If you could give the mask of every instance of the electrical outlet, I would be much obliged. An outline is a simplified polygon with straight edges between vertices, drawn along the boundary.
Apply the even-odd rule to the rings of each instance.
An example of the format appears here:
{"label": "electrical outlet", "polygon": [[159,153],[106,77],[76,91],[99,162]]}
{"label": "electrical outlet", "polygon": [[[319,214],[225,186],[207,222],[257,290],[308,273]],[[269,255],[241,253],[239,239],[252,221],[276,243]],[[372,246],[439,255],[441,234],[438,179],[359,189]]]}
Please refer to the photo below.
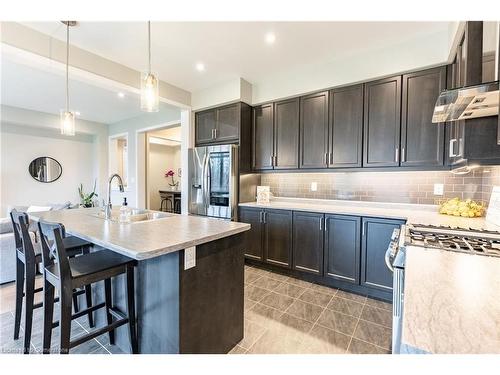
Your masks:
{"label": "electrical outlet", "polygon": [[196,263],[196,247],[192,247],[186,248],[184,251],[184,269],[186,270],[195,267]]}
{"label": "electrical outlet", "polygon": [[311,182],[311,191],[317,191],[317,182]]}
{"label": "electrical outlet", "polygon": [[442,196],[444,193],[444,185],[442,184],[434,184],[434,195],[438,195]]}

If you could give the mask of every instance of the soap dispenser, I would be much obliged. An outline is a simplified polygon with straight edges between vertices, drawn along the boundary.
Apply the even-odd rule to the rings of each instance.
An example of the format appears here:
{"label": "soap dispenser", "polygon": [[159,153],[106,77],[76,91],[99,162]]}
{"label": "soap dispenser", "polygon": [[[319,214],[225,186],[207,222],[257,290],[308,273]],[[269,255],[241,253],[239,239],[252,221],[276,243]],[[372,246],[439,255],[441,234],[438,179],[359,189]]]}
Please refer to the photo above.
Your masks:
{"label": "soap dispenser", "polygon": [[124,197],[123,202],[121,208],[120,206],[119,220],[121,223],[125,223],[130,222],[130,211],[128,207],[127,199],[128,198]]}

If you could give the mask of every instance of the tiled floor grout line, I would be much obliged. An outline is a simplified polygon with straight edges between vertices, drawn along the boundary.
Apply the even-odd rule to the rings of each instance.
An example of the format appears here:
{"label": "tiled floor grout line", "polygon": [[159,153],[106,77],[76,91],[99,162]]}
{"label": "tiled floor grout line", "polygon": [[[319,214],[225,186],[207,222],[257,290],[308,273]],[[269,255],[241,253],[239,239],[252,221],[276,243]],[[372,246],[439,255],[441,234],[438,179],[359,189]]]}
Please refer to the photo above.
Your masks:
{"label": "tiled floor grout line", "polygon": [[[98,344],[98,345],[104,349],[110,354],[112,354],[111,352],[107,350],[103,344],[98,340],[96,339],[98,338],[94,338],[91,340],[95,340]],[[85,328],[78,320],[75,320],[75,321],[87,334],[91,332]]]}
{"label": "tiled floor grout line", "polygon": [[366,305],[366,299],[363,305],[362,309],[358,318],[354,329],[352,335],[351,334],[350,340],[345,352],[347,354],[351,345],[352,341],[354,337],[354,335],[359,324],[360,318]]}

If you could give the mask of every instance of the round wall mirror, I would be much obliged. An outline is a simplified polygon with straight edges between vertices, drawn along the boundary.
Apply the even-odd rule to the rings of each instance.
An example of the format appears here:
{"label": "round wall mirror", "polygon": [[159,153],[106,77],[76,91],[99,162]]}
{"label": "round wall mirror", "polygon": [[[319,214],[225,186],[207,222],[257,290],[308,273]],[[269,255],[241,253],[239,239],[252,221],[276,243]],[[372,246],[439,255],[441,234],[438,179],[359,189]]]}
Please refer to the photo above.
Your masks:
{"label": "round wall mirror", "polygon": [[39,157],[30,162],[29,168],[29,172],[32,177],[39,182],[48,183],[56,181],[60,177],[62,173],[62,167],[60,163],[56,160],[50,157]]}

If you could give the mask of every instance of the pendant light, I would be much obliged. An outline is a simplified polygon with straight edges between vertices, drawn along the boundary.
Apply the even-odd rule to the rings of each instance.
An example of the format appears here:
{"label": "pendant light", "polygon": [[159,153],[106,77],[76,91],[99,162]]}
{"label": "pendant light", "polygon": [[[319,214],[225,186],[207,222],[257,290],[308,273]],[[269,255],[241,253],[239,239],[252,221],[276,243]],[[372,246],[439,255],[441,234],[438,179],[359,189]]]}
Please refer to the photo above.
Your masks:
{"label": "pendant light", "polygon": [[60,116],[61,134],[71,136],[75,136],[75,114],[69,110],[69,28],[76,25],[76,21],[60,21],[66,25],[66,104],[65,109],[60,110]]}
{"label": "pendant light", "polygon": [[148,20],[148,68],[147,72],[141,72],[141,110],[147,112],[159,112],[159,83],[156,75],[151,72],[151,24]]}

